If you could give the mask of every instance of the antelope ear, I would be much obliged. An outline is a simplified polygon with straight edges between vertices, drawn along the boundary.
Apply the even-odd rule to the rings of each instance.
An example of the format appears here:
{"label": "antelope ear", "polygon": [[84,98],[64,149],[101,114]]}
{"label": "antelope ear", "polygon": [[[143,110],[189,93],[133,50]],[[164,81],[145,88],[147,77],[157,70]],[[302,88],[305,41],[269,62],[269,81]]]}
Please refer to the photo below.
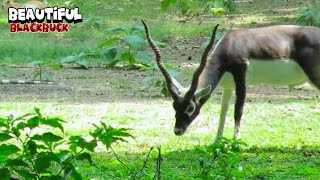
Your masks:
{"label": "antelope ear", "polygon": [[202,89],[197,92],[196,91],[195,98],[198,102],[199,101],[205,96],[206,96],[210,93],[212,88],[211,85],[206,86],[208,87]]}

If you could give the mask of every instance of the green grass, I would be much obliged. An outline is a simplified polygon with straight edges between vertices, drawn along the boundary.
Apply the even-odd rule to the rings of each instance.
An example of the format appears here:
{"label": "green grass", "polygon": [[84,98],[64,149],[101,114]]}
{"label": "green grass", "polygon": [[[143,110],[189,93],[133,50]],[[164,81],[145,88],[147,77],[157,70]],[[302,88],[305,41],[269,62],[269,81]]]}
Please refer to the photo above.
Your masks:
{"label": "green grass", "polygon": [[[206,104],[201,115],[195,121],[184,136],[178,137],[173,134],[174,116],[170,101],[158,100],[153,100],[134,102],[122,102],[91,104],[76,104],[42,103],[32,102],[28,103],[10,102],[2,102],[0,106],[0,115],[5,116],[12,114],[22,114],[28,110],[32,112],[31,106],[40,107],[43,113],[50,116],[57,115],[67,121],[65,125],[66,135],[86,134],[93,129],[92,123],[102,121],[115,127],[121,127],[132,128],[131,132],[135,139],[131,139],[128,143],[123,143],[113,146],[119,155],[131,168],[138,170],[142,165],[142,159],[151,146],[161,146],[163,158],[161,173],[164,179],[198,179],[200,154],[195,148],[200,147],[206,147],[212,143],[215,136],[219,111],[219,95],[210,103]],[[244,149],[241,158],[243,169],[240,174],[241,179],[320,179],[319,171],[320,159],[320,134],[318,98],[314,97],[306,100],[293,98],[274,99],[267,96],[253,98],[251,103],[246,104],[241,131],[243,141],[249,145]],[[85,163],[81,165],[81,171],[86,178],[104,179],[108,178],[117,179],[127,179],[127,170],[115,160],[112,153],[100,147],[93,156],[96,163],[103,169],[104,173]],[[233,132],[232,110],[230,109],[226,125],[225,136],[231,139]],[[154,160],[150,160],[147,167],[145,179],[150,179],[155,166]],[[155,158],[157,154],[154,152],[151,158]],[[304,153],[310,153],[312,156],[305,156]],[[273,102],[268,103],[269,99]]]}

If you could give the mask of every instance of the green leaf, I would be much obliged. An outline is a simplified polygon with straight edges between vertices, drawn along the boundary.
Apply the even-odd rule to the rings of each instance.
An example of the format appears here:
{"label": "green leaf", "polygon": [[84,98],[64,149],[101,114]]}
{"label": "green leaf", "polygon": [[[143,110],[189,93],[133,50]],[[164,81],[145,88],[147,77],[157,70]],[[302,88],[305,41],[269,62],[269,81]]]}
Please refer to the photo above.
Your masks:
{"label": "green leaf", "polygon": [[64,150],[60,151],[57,153],[54,154],[58,157],[60,163],[64,163],[64,162],[68,161],[73,157],[71,152],[68,150]]}
{"label": "green leaf", "polygon": [[8,140],[12,138],[13,138],[13,137],[6,133],[0,133],[0,142],[3,142]]}
{"label": "green leaf", "polygon": [[224,8],[224,5],[223,0],[215,0],[213,4],[215,8]]}
{"label": "green leaf", "polygon": [[42,119],[42,113],[41,115],[40,109],[35,107],[34,110],[40,119],[41,117]]}
{"label": "green leaf", "polygon": [[76,152],[76,148],[78,147],[82,149],[86,149],[92,152],[94,152],[94,148],[97,146],[97,142],[94,140],[93,140],[89,142],[88,142],[83,138],[80,136],[73,136],[69,138],[70,142],[70,150],[71,148],[73,152]]}
{"label": "green leaf", "polygon": [[152,57],[145,53],[140,53],[142,52],[139,53],[134,55],[134,59],[138,62],[149,63],[152,61]]}
{"label": "green leaf", "polygon": [[132,27],[132,26],[128,24],[123,24],[125,25],[122,25],[120,29],[127,34],[131,34],[132,32],[131,33]]}
{"label": "green leaf", "polygon": [[82,52],[77,55],[78,56],[78,60],[73,63],[75,63],[79,61],[84,58],[97,57],[99,57],[100,53],[99,55],[100,49],[97,49],[93,50],[89,48],[84,52]]}
{"label": "green leaf", "polygon": [[91,164],[93,164],[93,162],[91,158],[91,155],[88,153],[83,153],[79,154],[76,158],[78,160],[86,160]]}
{"label": "green leaf", "polygon": [[33,61],[28,64],[30,65],[41,66],[45,63],[42,61]]}
{"label": "green leaf", "polygon": [[33,179],[37,179],[37,178],[36,174],[29,173],[31,172],[29,170],[21,169],[15,169],[15,172],[19,175],[25,179],[31,179],[29,180]]}
{"label": "green leaf", "polygon": [[7,122],[8,120],[4,118],[0,118],[0,127],[7,127],[8,126]]}
{"label": "green leaf", "polygon": [[37,159],[34,161],[35,169],[36,169],[38,173],[49,172],[51,172],[46,170],[51,167],[51,162],[58,162],[59,164],[60,160],[59,157],[55,154],[51,152],[42,152],[37,155]]}
{"label": "green leaf", "polygon": [[141,71],[150,71],[153,70],[151,71],[158,70],[159,70],[158,66],[153,63],[149,64],[147,65],[149,66],[144,66],[139,69]]}
{"label": "green leaf", "polygon": [[129,61],[130,58],[132,58],[132,56],[130,52],[123,52],[125,53],[121,54],[120,59],[123,61]]}
{"label": "green leaf", "polygon": [[31,139],[33,140],[45,142],[43,143],[47,144],[53,144],[51,143],[56,142],[62,140],[63,138],[54,134],[50,132],[48,132],[41,135],[37,135],[39,134],[34,135]]}
{"label": "green leaf", "polygon": [[37,158],[35,161],[35,168],[39,174],[40,173],[43,172],[51,166],[51,162],[49,158],[45,157],[39,157],[41,158]]}
{"label": "green leaf", "polygon": [[113,33],[118,31],[122,31],[127,32],[123,29],[121,28],[109,28],[105,30],[108,32]]}
{"label": "green leaf", "polygon": [[61,123],[59,122],[65,122],[59,118],[49,118],[44,120],[43,120],[42,124],[44,124],[55,128],[59,128],[63,133],[64,131],[64,129]]}
{"label": "green leaf", "polygon": [[107,68],[114,68],[119,61],[120,63],[120,60],[114,60],[112,61],[107,64]]}
{"label": "green leaf", "polygon": [[169,8],[169,6],[176,3],[178,1],[174,0],[162,0],[161,3],[161,9],[165,11]]}
{"label": "green leaf", "polygon": [[11,144],[9,145],[4,144],[0,145],[0,156],[9,156],[14,154],[20,151],[22,151],[16,146]]}
{"label": "green leaf", "polygon": [[226,6],[228,10],[228,11],[233,12],[237,9],[237,6],[235,2],[233,1],[235,0],[230,0],[226,3],[228,3]]}
{"label": "green leaf", "polygon": [[64,171],[64,175],[63,179],[70,179],[68,178],[69,176],[73,177],[74,180],[82,180],[82,179],[81,175],[77,172],[73,164],[69,163],[67,166],[67,169],[66,167]]}
{"label": "green leaf", "polygon": [[12,159],[14,160],[9,160],[6,162],[6,166],[18,167],[22,166],[25,167],[29,167],[29,165],[24,161],[20,159]]}
{"label": "green leaf", "polygon": [[131,129],[123,128],[115,129],[110,126],[109,125],[109,130],[111,130],[107,133],[110,135],[120,137],[133,137],[130,133],[126,132]]}
{"label": "green leaf", "polygon": [[48,161],[60,163],[60,159],[58,155],[52,152],[51,152],[43,151],[45,152],[40,152],[38,155],[38,157],[44,158],[48,160]]}
{"label": "green leaf", "polygon": [[224,8],[211,8],[210,11],[213,15],[220,15],[224,12],[225,12]]}
{"label": "green leaf", "polygon": [[71,174],[71,175],[74,179],[75,180],[82,180],[81,174],[78,173],[74,167]]}
{"label": "green leaf", "polygon": [[144,32],[144,26],[133,26],[131,30],[133,32]]}
{"label": "green leaf", "polygon": [[167,88],[165,86],[163,89],[162,87],[161,94],[162,94],[167,97],[170,97],[171,96]]}
{"label": "green leaf", "polygon": [[97,46],[97,48],[103,48],[107,46],[115,44],[119,39],[120,38],[114,38],[110,39],[104,42]]}
{"label": "green leaf", "polygon": [[[99,140],[108,148],[110,148],[112,143],[114,143],[119,141],[128,142],[123,138],[128,137],[133,137],[130,133],[126,132],[130,129],[122,128],[116,129],[110,126],[106,126],[106,124],[102,122],[101,123],[102,127],[103,125],[104,133],[102,131],[99,135]],[[95,130],[100,132],[100,128],[99,128]]]}
{"label": "green leaf", "polygon": [[79,56],[77,55],[72,55],[65,57],[61,58],[61,59],[60,63],[64,63],[69,64],[74,63],[79,60]]}
{"label": "green leaf", "polygon": [[17,136],[18,137],[20,137],[21,133],[18,131],[20,130],[14,127],[11,128],[13,134]]}
{"label": "green leaf", "polygon": [[90,135],[95,139],[100,136],[101,136],[104,130],[99,126],[98,126],[95,124],[92,125],[96,127],[96,129],[92,132],[90,132]]}
{"label": "green leaf", "polygon": [[118,50],[117,47],[111,47],[106,49],[105,49],[103,53],[103,54],[107,60],[114,60],[117,55]]}
{"label": "green leaf", "polygon": [[32,129],[36,127],[39,126],[40,120],[41,119],[37,116],[35,116],[31,118],[27,121],[27,128],[28,126],[31,130]]}
{"label": "green leaf", "polygon": [[92,141],[88,142],[85,148],[90,151],[93,152],[94,152],[94,150],[97,146],[98,145],[96,141],[97,140],[90,140]]}
{"label": "green leaf", "polygon": [[35,114],[30,113],[26,113],[28,114],[25,114],[21,116],[16,118],[15,120],[22,120],[27,117]]}
{"label": "green leaf", "polygon": [[98,19],[100,20],[96,20],[95,23],[99,25],[101,25],[105,24],[105,20],[103,19]]}
{"label": "green leaf", "polygon": [[10,169],[5,168],[1,168],[0,171],[0,175],[1,179],[8,180],[10,180],[11,176],[11,174],[9,170]]}
{"label": "green leaf", "polygon": [[127,43],[133,48],[137,49],[141,49],[142,47],[146,46],[146,42],[145,41],[142,37],[135,35],[130,35],[126,37],[123,40]]}
{"label": "green leaf", "polygon": [[[66,154],[60,157],[60,163],[65,164],[70,163],[68,162],[72,162],[70,161],[75,157],[71,154],[73,153],[68,152],[68,154]],[[77,153],[76,151],[75,153]]]}
{"label": "green leaf", "polygon": [[70,144],[69,148],[73,153],[77,153],[77,149],[78,147],[83,148],[83,144],[82,146],[84,139],[80,136],[71,136],[69,139],[70,143],[68,144]]}
{"label": "green leaf", "polygon": [[27,142],[27,147],[31,154],[31,155],[35,155],[37,152],[37,148],[38,148],[36,143],[33,141],[31,140]]}
{"label": "green leaf", "polygon": [[190,3],[186,1],[188,0],[180,0],[180,10],[183,15],[186,15],[188,11],[190,8],[189,4],[187,3]]}
{"label": "green leaf", "polygon": [[166,82],[163,80],[158,80],[155,82],[155,86],[158,87],[166,87]]}
{"label": "green leaf", "polygon": [[51,68],[54,70],[62,70],[63,68],[61,65],[57,64],[51,64],[50,67]]}
{"label": "green leaf", "polygon": [[48,72],[44,72],[43,75],[45,76],[45,80],[50,81],[54,80],[52,78],[52,73]]}
{"label": "green leaf", "polygon": [[77,64],[82,67],[88,69],[89,69],[90,63],[89,61],[85,60],[80,60],[82,61],[77,61]]}

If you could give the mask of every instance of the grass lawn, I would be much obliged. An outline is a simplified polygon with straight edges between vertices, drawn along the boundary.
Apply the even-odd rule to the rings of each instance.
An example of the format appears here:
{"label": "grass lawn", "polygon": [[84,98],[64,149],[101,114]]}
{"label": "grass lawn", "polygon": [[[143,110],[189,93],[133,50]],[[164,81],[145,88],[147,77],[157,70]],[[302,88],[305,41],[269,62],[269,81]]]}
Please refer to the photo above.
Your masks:
{"label": "grass lawn", "polygon": [[[154,86],[143,82],[143,78],[154,73],[134,70],[121,70],[92,69],[88,70],[68,69],[60,71],[51,70],[55,84],[51,86],[39,85],[0,85],[0,116],[5,117],[11,114],[17,116],[32,111],[32,107],[39,107],[46,116],[58,116],[65,120],[65,136],[78,134],[85,136],[94,128],[92,124],[102,121],[115,127],[131,128],[131,133],[135,138],[125,143],[116,144],[114,148],[122,160],[135,170],[141,169],[143,160],[149,149],[154,146],[161,147],[163,161],[161,171],[163,179],[199,179],[200,160],[203,156],[197,149],[209,146],[214,141],[220,112],[221,89],[217,89],[198,117],[184,136],[178,137],[173,134],[174,112],[171,99],[162,97]],[[113,36],[104,29],[127,24],[140,25],[140,18],[147,19],[155,39],[168,43],[169,47],[164,50],[166,59],[175,66],[182,66],[182,71],[188,71],[186,64],[198,63],[201,51],[191,50],[193,46],[198,46],[205,41],[216,23],[221,23],[220,32],[227,29],[233,24],[234,27],[254,27],[272,24],[294,24],[295,9],[311,5],[319,5],[319,2],[294,0],[285,1],[263,0],[237,1],[238,10],[216,18],[207,14],[188,18],[177,16],[173,9],[168,14],[160,10],[160,1],[134,0],[119,0],[117,1],[87,1],[78,5],[86,23],[71,25],[69,33],[61,34],[54,33],[40,34],[10,33],[5,14],[1,11],[0,30],[0,64],[24,66],[35,59],[50,63],[56,63],[63,57],[95,47]],[[241,159],[242,170],[236,176],[240,179],[320,179],[320,115],[319,92],[313,89],[294,90],[290,92],[286,89],[267,86],[257,86],[249,89],[241,130],[242,140],[249,145],[242,150]],[[102,169],[103,173],[87,163],[80,164],[83,179],[129,179],[128,172],[115,158],[109,150],[99,147],[93,157],[94,162]],[[0,79],[5,78],[19,79],[32,77],[32,69],[24,69],[0,66]],[[155,160],[157,154],[153,152],[144,172],[144,179],[151,179],[155,168]],[[228,113],[225,131],[225,136],[229,138],[233,137],[233,107]],[[65,1],[58,0],[49,4],[63,6]],[[190,76],[180,77],[185,85],[190,81]],[[104,61],[102,59],[89,59],[93,65]],[[93,23],[99,20],[104,21],[101,25]],[[187,61],[188,56],[192,56],[191,61]],[[85,19],[94,19],[88,23]]]}

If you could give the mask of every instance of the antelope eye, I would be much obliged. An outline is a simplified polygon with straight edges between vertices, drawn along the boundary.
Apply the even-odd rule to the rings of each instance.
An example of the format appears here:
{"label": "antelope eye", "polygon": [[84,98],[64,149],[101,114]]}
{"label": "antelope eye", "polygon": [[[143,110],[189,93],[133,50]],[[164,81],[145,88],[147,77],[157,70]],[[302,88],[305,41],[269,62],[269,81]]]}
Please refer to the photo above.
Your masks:
{"label": "antelope eye", "polygon": [[190,104],[187,108],[185,112],[189,115],[191,115],[194,111],[195,108],[194,104]]}
{"label": "antelope eye", "polygon": [[186,111],[189,112],[193,111],[193,106],[188,106]]}

